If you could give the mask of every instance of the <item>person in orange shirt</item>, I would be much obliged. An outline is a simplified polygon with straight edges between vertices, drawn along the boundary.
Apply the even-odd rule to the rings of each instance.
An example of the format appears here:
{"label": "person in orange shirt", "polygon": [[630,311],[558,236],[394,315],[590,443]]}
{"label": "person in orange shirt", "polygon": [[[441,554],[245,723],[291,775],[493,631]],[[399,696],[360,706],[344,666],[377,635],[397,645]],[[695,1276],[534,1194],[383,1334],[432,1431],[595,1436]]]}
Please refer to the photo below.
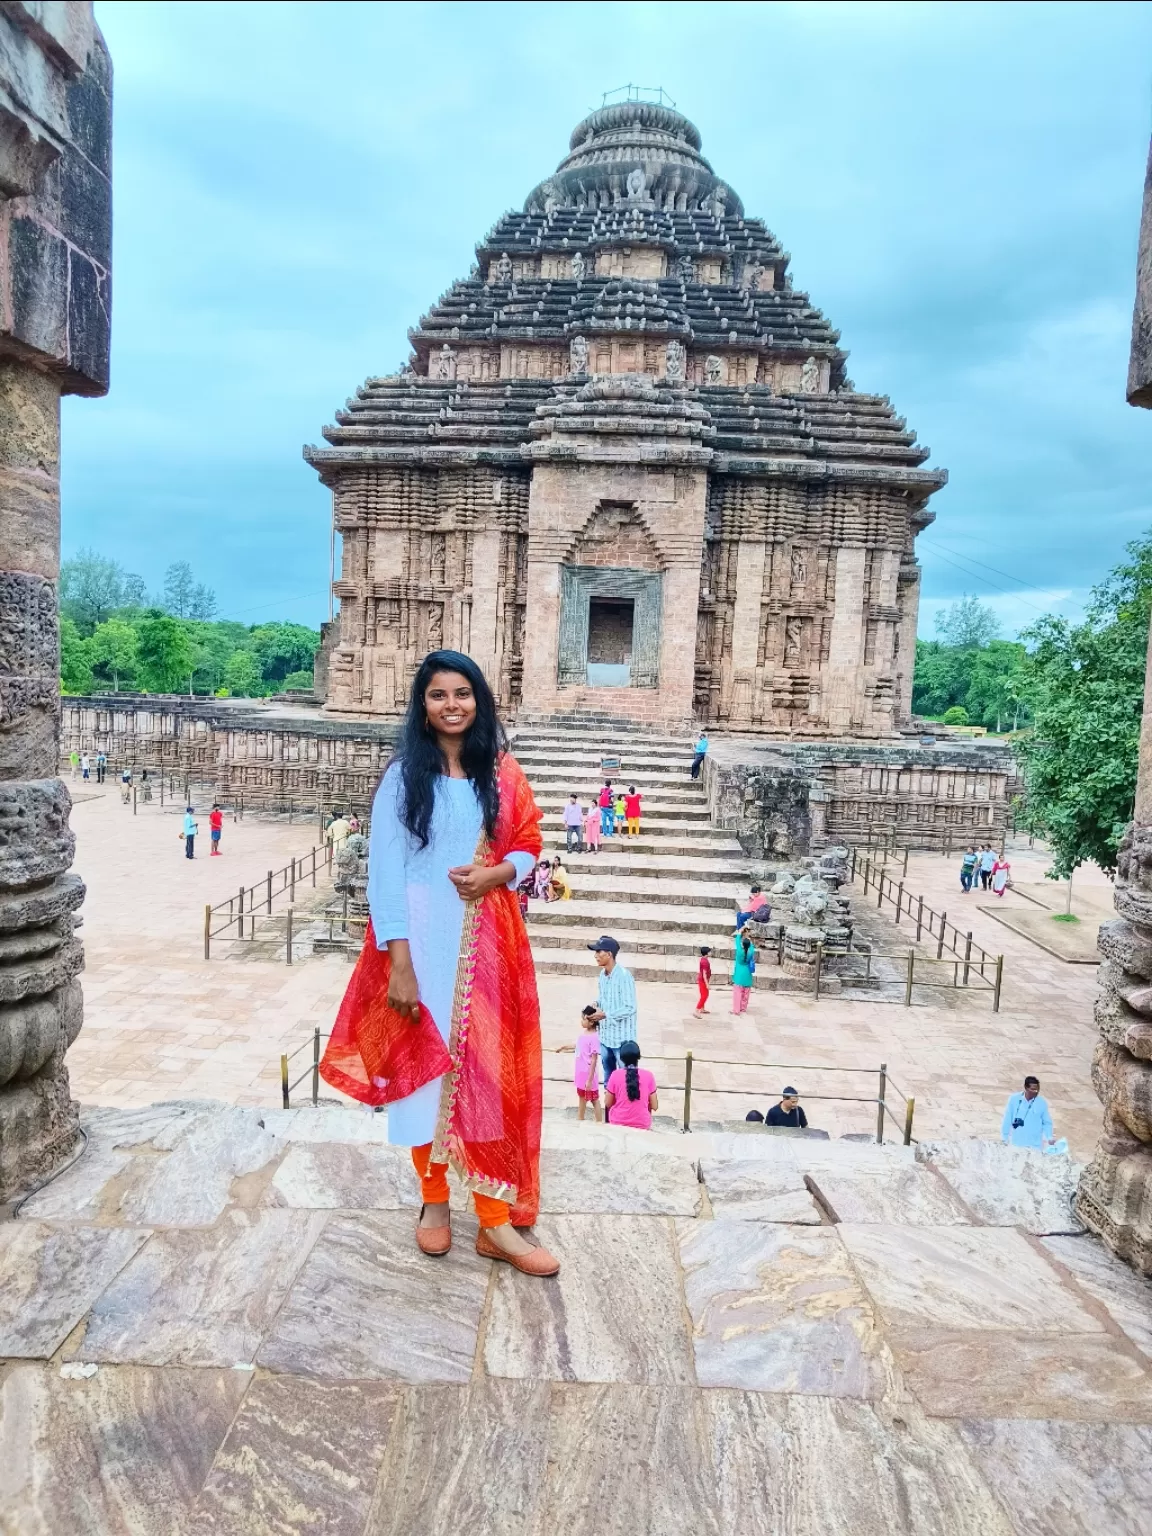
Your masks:
{"label": "person in orange shirt", "polygon": [[640,830],[641,805],[642,797],[636,790],[635,786],[629,786],[628,792],[624,797],[627,832],[628,837],[639,836]]}

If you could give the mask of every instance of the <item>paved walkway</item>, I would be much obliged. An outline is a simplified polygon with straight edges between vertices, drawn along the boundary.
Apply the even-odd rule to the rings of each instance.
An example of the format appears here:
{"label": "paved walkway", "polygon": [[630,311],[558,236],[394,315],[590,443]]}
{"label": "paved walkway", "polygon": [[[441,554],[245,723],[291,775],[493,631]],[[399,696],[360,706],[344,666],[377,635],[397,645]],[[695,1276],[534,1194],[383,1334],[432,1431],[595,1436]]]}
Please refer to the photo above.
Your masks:
{"label": "paved walkway", "polygon": [[[873,1071],[885,1060],[898,1088],[916,1097],[916,1135],[996,1135],[1004,1102],[1029,1070],[1040,1075],[1058,1126],[1081,1159],[1091,1155],[1102,1113],[1090,1084],[1095,967],[1063,963],[978,910],[992,897],[960,897],[956,861],[925,855],[910,859],[907,886],[953,916],[966,912],[977,941],[1007,957],[1002,1012],[993,1016],[985,993],[955,1000],[947,993],[907,1010],[897,1004],[755,992],[747,1015],[732,1017],[727,989],[716,989],[708,1018],[694,1019],[695,987],[639,983],[641,1043],[665,1088],[662,1106],[679,1114],[683,1056],[689,1048],[700,1058],[781,1063],[779,1071],[696,1066],[695,1118],[721,1118],[767,1102],[786,1076],[804,1092],[811,1120],[836,1134],[875,1128],[874,1105],[818,1101],[817,1092],[875,1096]],[[171,1097],[208,1097],[265,1107],[278,1102],[278,1054],[307,1041],[314,1027],[329,1028],[350,972],[346,961],[334,956],[294,965],[231,956],[202,960],[202,909],[313,846],[315,826],[259,819],[225,823],[224,858],[184,860],[176,812],[141,806],[135,819],[116,794],[74,785],[79,800],[72,817],[78,841],[76,867],[90,887],[84,911],[86,1024],[68,1057],[75,1095],[87,1103],[140,1105]],[[581,1007],[592,998],[590,977],[540,977],[545,1047],[574,1041]],[[568,1103],[571,1057],[547,1055],[546,1103]],[[1024,849],[1013,853],[1014,875],[1021,881],[1040,881],[1046,860]],[[867,1077],[803,1070],[808,1066],[868,1068]],[[1100,873],[1083,872],[1076,880],[1107,885]],[[745,1090],[735,1094],[708,1094],[709,1087]]]}

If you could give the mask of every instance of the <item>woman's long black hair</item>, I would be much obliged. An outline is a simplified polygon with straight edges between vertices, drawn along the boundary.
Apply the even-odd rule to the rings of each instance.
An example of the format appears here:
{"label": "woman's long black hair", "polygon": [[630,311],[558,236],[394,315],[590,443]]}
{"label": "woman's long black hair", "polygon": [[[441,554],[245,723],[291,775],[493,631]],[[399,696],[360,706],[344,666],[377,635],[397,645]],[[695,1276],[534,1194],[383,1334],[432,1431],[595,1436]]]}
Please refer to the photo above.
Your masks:
{"label": "woman's long black hair", "polygon": [[462,741],[461,766],[473,784],[482,809],[484,828],[490,838],[494,834],[499,808],[497,781],[499,755],[507,749],[507,741],[488,682],[479,666],[468,655],[444,648],[429,653],[418,668],[392,761],[400,764],[403,791],[398,809],[402,822],[422,849],[428,845],[437,781],[447,770],[447,761],[426,716],[424,698],[432,677],[439,672],[454,672],[465,677],[473,689],[477,715]]}
{"label": "woman's long black hair", "polygon": [[641,1057],[640,1047],[633,1041],[625,1041],[617,1050],[618,1059],[625,1065],[626,1088],[628,1100],[637,1101],[640,1097],[640,1088],[638,1072],[638,1063]]}

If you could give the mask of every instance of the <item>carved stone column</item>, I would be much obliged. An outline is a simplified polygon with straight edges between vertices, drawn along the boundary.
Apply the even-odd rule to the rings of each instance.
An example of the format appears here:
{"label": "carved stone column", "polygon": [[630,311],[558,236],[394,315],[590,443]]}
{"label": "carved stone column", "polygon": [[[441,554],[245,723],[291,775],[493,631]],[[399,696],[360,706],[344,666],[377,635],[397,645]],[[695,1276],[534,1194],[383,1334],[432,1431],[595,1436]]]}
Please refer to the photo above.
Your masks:
{"label": "carved stone column", "polygon": [[[1150,640],[1134,818],[1120,849],[1115,886],[1118,920],[1102,926],[1098,943],[1103,956],[1095,1014],[1101,1037],[1093,1060],[1093,1084],[1105,1108],[1103,1133],[1093,1159],[1081,1179],[1076,1201],[1077,1211],[1119,1256],[1152,1277],[1152,644]],[[1128,392],[1131,404],[1152,408],[1152,158],[1150,154],[1144,194]]]}
{"label": "carved stone column", "polygon": [[58,624],[60,394],[103,394],[108,382],[110,218],[110,65],[89,4],[75,1],[54,6],[12,3],[0,9],[0,1202],[49,1172],[74,1144],[78,1119],[63,1058],[82,1023],[81,948],[75,936],[75,912],[83,897],[83,884],[69,871],[74,851],[68,790],[56,776],[60,717]]}

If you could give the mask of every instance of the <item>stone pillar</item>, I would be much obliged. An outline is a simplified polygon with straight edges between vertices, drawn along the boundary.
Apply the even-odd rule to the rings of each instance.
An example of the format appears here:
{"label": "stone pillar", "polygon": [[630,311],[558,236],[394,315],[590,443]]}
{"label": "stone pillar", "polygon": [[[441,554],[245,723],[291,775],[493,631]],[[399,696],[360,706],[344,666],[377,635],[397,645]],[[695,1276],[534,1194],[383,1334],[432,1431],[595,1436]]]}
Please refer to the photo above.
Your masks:
{"label": "stone pillar", "polygon": [[0,11],[0,1202],[47,1174],[72,1148],[78,1124],[63,1057],[82,1025],[81,948],[75,937],[75,911],[84,896],[82,882],[69,872],[74,850],[68,790],[56,775],[60,718],[58,618],[60,394],[102,395],[108,385],[110,214],[110,64],[88,3],[6,4]]}
{"label": "stone pillar", "polygon": [[834,597],[829,659],[826,670],[825,707],[827,724],[836,732],[850,733],[861,723],[857,717],[862,705],[860,677],[864,646],[864,590],[867,552],[864,548],[843,546],[837,551]]}
{"label": "stone pillar", "polygon": [[[1103,1132],[1094,1157],[1082,1177],[1076,1199],[1077,1211],[1114,1251],[1146,1275],[1152,1276],[1152,639],[1150,635],[1134,815],[1119,851],[1115,884],[1116,921],[1101,926],[1099,946],[1103,956],[1095,1014],[1101,1037],[1093,1059],[1093,1084],[1105,1108]],[[1152,408],[1152,156],[1150,152],[1144,194],[1127,399],[1131,404]]]}

